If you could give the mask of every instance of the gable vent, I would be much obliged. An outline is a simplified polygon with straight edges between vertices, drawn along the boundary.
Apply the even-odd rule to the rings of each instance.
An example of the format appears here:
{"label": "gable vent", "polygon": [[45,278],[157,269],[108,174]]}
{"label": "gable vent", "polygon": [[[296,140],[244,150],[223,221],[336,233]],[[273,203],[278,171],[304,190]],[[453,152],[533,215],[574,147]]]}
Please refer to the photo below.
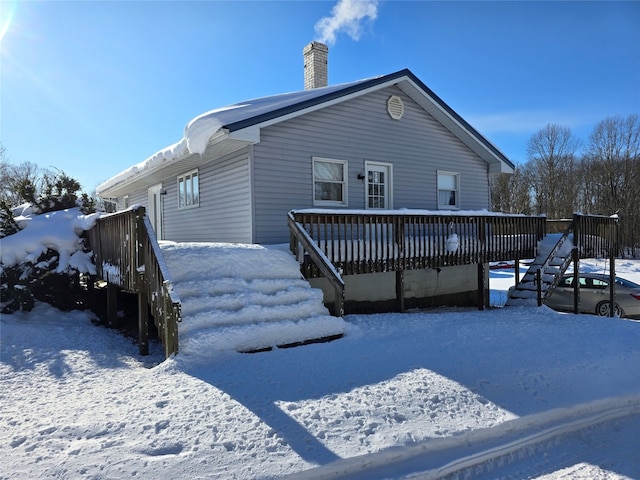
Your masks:
{"label": "gable vent", "polygon": [[387,109],[389,114],[391,118],[397,120],[401,119],[404,113],[404,104],[401,98],[393,94],[387,101]]}

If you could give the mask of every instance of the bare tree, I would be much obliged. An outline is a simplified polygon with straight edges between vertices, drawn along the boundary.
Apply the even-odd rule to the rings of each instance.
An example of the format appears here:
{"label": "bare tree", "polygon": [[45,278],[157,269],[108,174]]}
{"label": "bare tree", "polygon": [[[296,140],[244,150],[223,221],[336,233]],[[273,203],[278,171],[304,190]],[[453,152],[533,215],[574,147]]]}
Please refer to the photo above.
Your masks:
{"label": "bare tree", "polygon": [[527,150],[529,171],[531,178],[532,190],[535,202],[535,211],[539,214],[545,214],[552,218],[570,217],[576,208],[579,186],[579,181],[575,174],[576,168],[576,153],[581,143],[572,133],[569,128],[554,124],[550,124],[534,134],[529,141]]}
{"label": "bare tree", "polygon": [[4,201],[8,206],[15,206],[25,202],[26,198],[21,193],[22,189],[21,186],[28,184],[39,190],[43,185],[43,180],[49,172],[36,164],[31,162],[24,162],[18,165],[10,164],[6,147],[0,143],[0,201]]}
{"label": "bare tree", "polygon": [[590,136],[586,159],[590,165],[589,173],[591,184],[596,188],[597,206],[599,213],[610,214],[618,210],[627,209],[637,203],[639,177],[638,160],[640,156],[640,118],[637,114],[626,117],[610,117],[597,124]]}
{"label": "bare tree", "polygon": [[608,215],[618,212],[623,220],[621,226],[621,241],[628,246],[640,247],[640,175],[640,118],[636,113],[625,117],[610,117],[597,124],[589,138],[588,148],[585,156],[586,170],[585,184],[588,191],[594,213]]}
{"label": "bare tree", "polygon": [[500,174],[492,176],[490,180],[491,204],[492,210],[508,213],[515,213],[530,214],[533,212],[531,198],[531,184],[527,166],[517,166],[514,170],[513,174]]}

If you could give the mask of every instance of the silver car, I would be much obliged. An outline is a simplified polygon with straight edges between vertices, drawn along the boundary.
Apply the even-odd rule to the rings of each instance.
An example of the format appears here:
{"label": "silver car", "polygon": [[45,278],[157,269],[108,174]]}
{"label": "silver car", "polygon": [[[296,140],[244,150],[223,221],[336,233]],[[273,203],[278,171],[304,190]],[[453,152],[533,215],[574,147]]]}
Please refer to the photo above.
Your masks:
{"label": "silver car", "polygon": [[[579,308],[581,312],[592,313],[602,316],[610,316],[610,293],[609,286],[610,278],[608,274],[588,273],[581,273],[579,278],[580,286],[580,301]],[[640,318],[640,285],[619,277],[615,277],[615,315],[621,317]],[[573,310],[574,300],[574,274],[565,274],[546,303],[550,308],[561,310]]]}

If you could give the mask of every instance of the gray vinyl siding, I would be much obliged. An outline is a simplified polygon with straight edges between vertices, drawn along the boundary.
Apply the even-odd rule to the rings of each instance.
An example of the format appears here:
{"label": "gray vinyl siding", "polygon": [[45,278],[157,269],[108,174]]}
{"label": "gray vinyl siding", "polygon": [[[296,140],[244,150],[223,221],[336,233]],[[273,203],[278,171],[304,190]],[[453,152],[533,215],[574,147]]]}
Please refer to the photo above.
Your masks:
{"label": "gray vinyl siding", "polygon": [[141,190],[134,192],[129,195],[129,206],[138,205],[142,205],[146,207],[148,206],[148,189],[143,189],[145,190]]}
{"label": "gray vinyl siding", "polygon": [[[202,164],[198,169],[200,201],[198,207],[177,209],[177,177],[168,178],[163,183],[167,193],[164,199],[164,219],[165,239],[180,242],[192,241],[199,242],[233,242],[252,243],[251,220],[251,201],[248,148]],[[186,168],[184,174],[192,169]]]}
{"label": "gray vinyl siding", "polygon": [[[460,210],[489,209],[488,165],[397,87],[390,87],[346,102],[340,103],[261,130],[261,142],[255,145],[254,174],[255,242],[260,243],[281,243],[289,240],[285,213],[291,209],[312,208],[312,157],[322,157],[348,161],[348,209],[365,209],[364,181],[357,179],[358,174],[364,173],[365,161],[388,163],[393,164],[393,208],[437,209],[437,170],[460,172]],[[392,120],[386,110],[386,101],[393,94],[402,98],[405,108],[402,120]]]}
{"label": "gray vinyl siding", "polygon": [[[148,207],[148,188],[138,190],[134,191],[128,194],[129,196],[129,206],[131,207],[135,205],[141,206]],[[119,211],[125,208],[124,201],[124,196],[122,196],[117,199],[117,205]]]}

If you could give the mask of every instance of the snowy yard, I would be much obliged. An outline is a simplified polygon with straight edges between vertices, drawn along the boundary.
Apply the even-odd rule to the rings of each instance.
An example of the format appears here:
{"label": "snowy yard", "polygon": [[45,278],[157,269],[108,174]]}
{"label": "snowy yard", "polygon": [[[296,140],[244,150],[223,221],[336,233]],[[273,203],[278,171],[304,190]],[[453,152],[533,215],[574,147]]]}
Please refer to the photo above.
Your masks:
{"label": "snowy yard", "polygon": [[[223,350],[182,353],[164,362],[160,345],[154,344],[148,357],[138,357],[136,345],[116,332],[92,324],[90,315],[83,312],[62,313],[40,303],[32,313],[1,316],[0,401],[0,479],[64,478],[111,479],[279,478],[290,474],[297,478],[554,478],[640,478],[640,321],[556,313],[547,308],[443,309],[408,314],[348,315],[346,336],[334,342],[254,354]],[[491,270],[492,304],[500,304],[513,280],[513,270]],[[619,275],[640,282],[640,261],[619,261]],[[602,269],[602,262],[584,262],[583,269]]]}

